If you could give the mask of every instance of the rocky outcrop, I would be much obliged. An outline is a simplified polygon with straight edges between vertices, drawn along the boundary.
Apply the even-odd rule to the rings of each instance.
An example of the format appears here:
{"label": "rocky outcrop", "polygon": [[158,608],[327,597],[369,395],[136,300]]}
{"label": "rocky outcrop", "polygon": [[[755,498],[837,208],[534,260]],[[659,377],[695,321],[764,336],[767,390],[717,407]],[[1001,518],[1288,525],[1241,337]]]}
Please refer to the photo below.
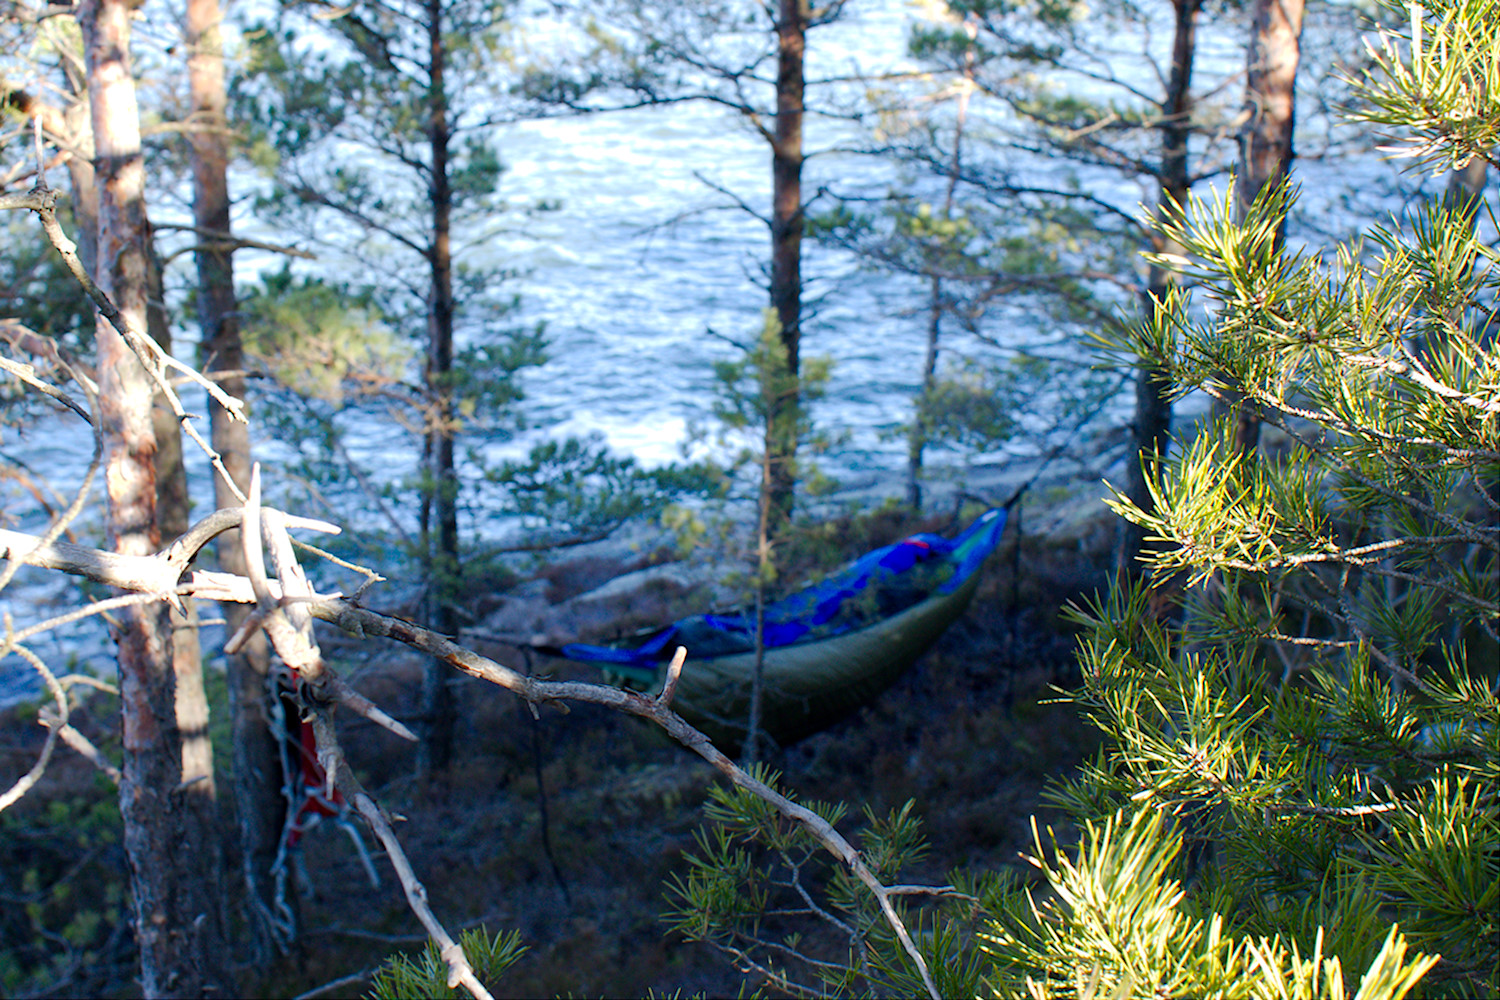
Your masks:
{"label": "rocky outcrop", "polygon": [[617,564],[618,573],[592,589],[558,600],[557,569],[567,567],[565,563],[505,594],[502,604],[476,625],[474,631],[502,641],[539,645],[559,645],[571,641],[610,639],[641,629],[664,624],[684,615],[733,602],[735,595],[718,582],[724,570],[706,561],[680,560],[628,570],[628,563]]}

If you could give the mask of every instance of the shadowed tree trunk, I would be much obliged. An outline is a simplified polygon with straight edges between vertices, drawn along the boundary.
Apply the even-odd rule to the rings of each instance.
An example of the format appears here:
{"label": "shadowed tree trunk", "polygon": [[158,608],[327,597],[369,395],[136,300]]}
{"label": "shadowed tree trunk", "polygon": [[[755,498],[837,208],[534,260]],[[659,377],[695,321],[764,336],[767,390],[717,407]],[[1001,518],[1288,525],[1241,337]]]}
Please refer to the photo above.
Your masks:
{"label": "shadowed tree trunk", "polygon": [[[357,241],[373,236],[389,251],[390,279],[375,296],[380,310],[424,341],[419,391],[405,397],[414,411],[397,417],[422,437],[416,503],[419,532],[411,555],[422,563],[424,592],[418,616],[441,633],[456,634],[465,605],[459,539],[460,478],[455,445],[460,434],[498,426],[521,393],[510,380],[518,369],[539,362],[539,335],[505,328],[496,320],[511,306],[494,294],[504,273],[486,268],[459,278],[455,273],[455,236],[505,208],[495,197],[503,167],[493,141],[495,116],[516,97],[493,53],[508,44],[507,7],[482,0],[393,0],[357,14],[326,19],[320,5],[288,4],[283,12],[322,39],[317,58],[302,59],[301,38],[268,33],[259,43],[270,56],[245,87],[276,116],[267,139],[284,157],[273,200],[292,225],[319,228],[331,215],[362,236],[330,240],[364,258]],[[451,757],[457,708],[449,686],[456,676],[449,664],[433,662],[425,669],[417,725],[422,735],[417,761],[421,772],[442,770]],[[466,328],[473,340],[455,345],[455,326],[465,321],[466,303],[485,311]],[[307,89],[327,94],[335,110],[308,106]],[[365,195],[389,187],[403,192],[389,200]]]}
{"label": "shadowed tree trunk", "polygon": [[[1160,217],[1176,211],[1186,200],[1191,186],[1188,145],[1191,132],[1191,83],[1200,0],[1173,0],[1175,20],[1171,70],[1161,112],[1161,165],[1157,213]],[[1147,363],[1137,374],[1134,431],[1136,457],[1129,464],[1127,496],[1148,514],[1155,510],[1147,476],[1159,481],[1158,465],[1166,453],[1171,425],[1170,375]],[[1137,525],[1127,522],[1123,525],[1116,569],[1126,573],[1137,572],[1137,558],[1144,545],[1144,531]],[[1151,264],[1142,308],[1150,314],[1175,280],[1174,274]],[[1153,236],[1152,250],[1158,253],[1180,252],[1182,248],[1170,245],[1160,236]]]}
{"label": "shadowed tree trunk", "polygon": [[91,275],[97,275],[98,190],[93,162],[94,147],[87,96],[85,92],[63,113],[67,127],[78,154],[70,158],[67,165],[72,189],[73,209],[79,233],[79,251],[82,262]]}
{"label": "shadowed tree trunk", "polygon": [[[169,609],[176,720],[181,738],[181,794],[186,826],[184,841],[198,860],[205,888],[213,905],[204,919],[215,923],[209,934],[222,939],[224,912],[223,854],[219,837],[219,816],[212,744],[209,735],[210,708],[205,687],[196,601],[184,597],[182,610]],[[180,426],[165,399],[158,395],[152,413],[157,449],[157,518],[163,542],[182,536],[191,525],[191,508]],[[165,309],[162,268],[152,242],[148,259],[147,331],[153,340],[169,353],[172,346],[169,322]]]}
{"label": "shadowed tree trunk", "polygon": [[[804,222],[801,186],[805,88],[804,67],[808,13],[806,0],[778,0],[776,28],[778,43],[775,128],[772,144],[773,200],[771,222],[771,260],[770,301],[780,323],[788,373],[794,377],[800,373],[801,251]],[[796,413],[801,397],[796,393],[776,401],[768,416],[769,438],[774,446],[768,462],[770,477],[770,532],[773,537],[790,525],[796,476]]]}
{"label": "shadowed tree trunk", "polygon": [[[214,973],[226,952],[182,793],[181,740],[176,718],[170,629],[165,604],[158,602],[120,610],[115,630],[122,710],[122,775],[120,797],[125,846],[132,884],[133,924],[140,953],[142,991],[149,997],[229,995],[233,990]],[[146,330],[149,258],[144,196],[144,174],[135,91],[129,60],[131,6],[118,0],[83,0],[77,10],[87,66],[98,195],[97,281],[135,330]],[[106,444],[107,537],[112,551],[147,556],[160,546],[156,504],[157,445],[152,424],[153,385],[121,336],[100,316],[96,332],[99,408]]]}
{"label": "shadowed tree trunk", "polygon": [[[188,73],[193,127],[187,134],[192,179],[202,368],[233,397],[245,398],[244,364],[233,279],[230,206],[227,178],[228,139],[219,0],[187,0]],[[260,962],[284,944],[291,929],[279,925],[271,870],[280,842],[284,807],[279,749],[267,722],[266,705],[269,655],[264,636],[258,632],[239,653],[227,659],[234,769],[233,791],[238,819],[240,856],[251,934],[250,962]],[[234,420],[219,404],[209,400],[211,442],[240,490],[248,488],[251,460],[248,424]],[[216,555],[223,571],[244,575],[245,565],[239,531],[228,531],[216,540]],[[238,630],[251,610],[243,604],[223,604],[227,635]],[[215,506],[232,507],[240,503],[230,485],[215,476]]]}
{"label": "shadowed tree trunk", "polygon": [[70,181],[72,208],[77,231],[71,235],[75,238],[80,259],[86,271],[93,275],[96,270],[97,204],[96,177],[93,164],[94,148],[85,80],[75,79],[70,72],[67,77],[74,89],[71,102],[62,110],[45,102],[33,92],[17,88],[5,76],[0,76],[0,87],[5,90],[3,102],[7,109],[25,117],[39,119],[46,136],[73,153],[65,159]]}
{"label": "shadowed tree trunk", "polygon": [[[582,74],[563,73],[564,84],[541,99],[577,110],[598,111],[699,99],[734,110],[771,149],[771,203],[769,216],[750,208],[740,196],[730,195],[738,206],[769,227],[769,306],[778,319],[789,373],[801,374],[802,246],[806,225],[802,186],[807,89],[805,68],[808,32],[839,20],[845,0],[815,5],[806,0],[765,0],[677,5],[668,17],[650,0],[560,0],[557,6],[603,22],[598,46]],[[784,534],[793,516],[797,478],[798,418],[804,393],[795,390],[764,416],[772,450],[769,464],[772,539]],[[766,48],[748,56],[738,42],[766,30]],[[634,94],[638,100],[623,102],[589,96],[617,88]]]}
{"label": "shadowed tree trunk", "polygon": [[[209,710],[203,680],[196,603],[190,598],[183,600],[183,611],[169,610],[176,691],[177,718],[183,741],[183,782],[192,788],[186,800],[207,832],[215,825],[216,794],[212,754],[207,728]],[[157,519],[163,541],[170,541],[185,533],[191,524],[191,509],[180,428],[166,400],[158,394],[152,412],[157,451]],[[173,347],[165,305],[161,264],[148,225],[149,238],[147,328],[149,336],[168,353]],[[216,841],[206,847],[217,851]]]}
{"label": "shadowed tree trunk", "polygon": [[[430,186],[432,237],[427,253],[431,276],[427,355],[424,377],[428,408],[425,449],[428,460],[424,493],[422,528],[427,562],[431,628],[455,638],[459,626],[457,607],[461,594],[457,517],[458,483],[455,465],[455,434],[459,426],[453,387],[454,311],[451,241],[452,193],[449,175],[451,133],[445,75],[447,49],[443,35],[444,19],[443,0],[429,0],[427,7],[428,56],[428,132],[431,161]],[[449,683],[455,674],[447,662],[430,660],[424,674],[422,706],[426,729],[418,766],[425,772],[445,769],[450,763],[457,710]]]}

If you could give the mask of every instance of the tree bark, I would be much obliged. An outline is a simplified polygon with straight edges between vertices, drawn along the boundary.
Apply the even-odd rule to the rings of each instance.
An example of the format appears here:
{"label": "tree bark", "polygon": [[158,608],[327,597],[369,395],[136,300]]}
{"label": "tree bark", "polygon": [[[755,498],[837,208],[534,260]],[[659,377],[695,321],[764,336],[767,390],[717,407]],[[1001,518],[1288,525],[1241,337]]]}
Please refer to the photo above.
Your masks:
{"label": "tree bark", "polygon": [[69,173],[74,213],[78,232],[79,255],[84,266],[91,275],[97,275],[98,192],[94,167],[94,146],[87,94],[83,93],[63,114],[78,154],[69,159],[67,166]]}
{"label": "tree bark", "polygon": [[[1300,60],[1300,38],[1306,0],[1255,0],[1248,48],[1244,114],[1249,116],[1239,136],[1240,154],[1235,186],[1237,219],[1244,222],[1255,199],[1265,188],[1283,183],[1288,176],[1294,152],[1295,80]],[[1215,418],[1233,416],[1236,448],[1241,454],[1252,455],[1258,448],[1260,421],[1255,408],[1238,401],[1231,403],[1215,400],[1212,409]],[[1284,239],[1285,219],[1278,223],[1276,241],[1278,248]]]}
{"label": "tree bark", "polygon": [[[778,317],[790,375],[800,375],[801,249],[804,221],[801,188],[805,86],[804,67],[808,9],[806,0],[778,0],[776,28],[778,43],[775,126],[772,147],[772,191],[770,303]],[[770,464],[773,537],[785,530],[791,521],[796,474],[797,414],[801,401],[796,391],[776,400],[767,417],[775,445]]]}
{"label": "tree bark", "polygon": [[[187,133],[193,185],[193,220],[201,236],[194,253],[197,272],[202,369],[236,399],[245,397],[244,365],[229,244],[231,223],[227,175],[228,143],[224,62],[220,27],[222,16],[218,0],[187,0],[188,78],[194,128]],[[278,922],[271,871],[281,839],[284,808],[279,748],[267,722],[266,706],[269,653],[263,634],[257,633],[240,653],[227,658],[234,772],[233,789],[239,832],[240,858],[251,937],[247,960],[261,964],[285,943],[291,929]],[[209,400],[210,440],[240,491],[248,488],[252,460],[248,424],[233,420],[221,406]],[[243,576],[245,563],[238,530],[220,535],[215,544],[220,568]],[[221,607],[228,635],[238,630],[251,610],[242,604],[224,603]],[[215,477],[215,502],[219,508],[236,506],[239,502],[229,484]]]}
{"label": "tree bark", "polygon": [[[218,830],[219,817],[212,744],[209,735],[210,708],[205,688],[196,602],[184,597],[182,610],[169,609],[176,720],[181,737],[181,777],[182,801],[185,812],[185,844],[198,860],[213,907],[204,919],[216,923],[209,933],[222,939],[224,911],[223,857]],[[180,427],[164,398],[157,394],[152,412],[157,449],[157,518],[163,541],[178,538],[191,527],[191,508]],[[171,352],[172,340],[165,306],[162,270],[149,226],[147,334],[166,351]],[[213,980],[228,982],[221,953],[209,957],[215,964]]]}
{"label": "tree bark", "polygon": [[[164,603],[122,610],[115,629],[121,694],[123,763],[120,796],[126,854],[131,874],[134,927],[140,952],[143,993],[152,997],[230,995],[230,984],[215,981],[212,970],[226,952],[199,857],[194,854],[188,813],[181,798],[181,739],[176,720],[170,631]],[[83,37],[96,155],[98,206],[97,280],[129,323],[145,331],[149,262],[138,110],[129,60],[131,6],[118,0],[83,0],[76,11]],[[160,546],[156,504],[157,445],[152,424],[153,385],[123,339],[101,315],[96,332],[100,416],[106,443],[106,533],[113,552],[147,556]]]}
{"label": "tree bark", "polygon": [[[1161,109],[1161,159],[1157,213],[1160,218],[1177,213],[1190,191],[1189,142],[1191,131],[1191,82],[1196,43],[1196,24],[1202,0],[1173,0],[1175,19],[1172,65]],[[1130,465],[1126,495],[1140,508],[1150,514],[1155,508],[1149,487],[1160,480],[1159,464],[1167,452],[1172,416],[1170,374],[1149,362],[1142,364],[1137,377],[1134,429],[1136,458]],[[1137,560],[1145,544],[1144,529],[1130,522],[1122,522],[1121,542],[1116,561],[1119,573],[1134,574],[1139,570]],[[1152,264],[1141,306],[1150,317],[1176,278],[1171,272]],[[1181,252],[1180,248],[1155,235],[1152,248],[1157,253]]]}
{"label": "tree bark", "polygon": [[[453,199],[449,176],[451,134],[445,75],[447,50],[443,34],[443,0],[427,0],[429,90],[428,95],[428,134],[431,165],[430,191],[432,218],[427,358],[424,383],[428,398],[425,451],[429,462],[423,488],[430,498],[432,525],[424,522],[423,541],[426,548],[431,627],[443,634],[456,637],[459,622],[455,607],[461,595],[457,514],[458,486],[455,462],[455,436],[458,424],[453,381],[454,310],[451,249],[451,220]],[[436,658],[426,665],[421,706],[426,728],[418,764],[425,773],[445,769],[450,763],[457,710],[450,686],[452,667]]]}
{"label": "tree bark", "polygon": [[1248,48],[1245,111],[1249,117],[1240,134],[1240,158],[1235,190],[1238,217],[1243,222],[1254,200],[1266,186],[1278,184],[1288,176],[1294,152],[1295,80],[1300,61],[1300,37],[1303,23],[1305,0],[1254,0],[1252,34]]}

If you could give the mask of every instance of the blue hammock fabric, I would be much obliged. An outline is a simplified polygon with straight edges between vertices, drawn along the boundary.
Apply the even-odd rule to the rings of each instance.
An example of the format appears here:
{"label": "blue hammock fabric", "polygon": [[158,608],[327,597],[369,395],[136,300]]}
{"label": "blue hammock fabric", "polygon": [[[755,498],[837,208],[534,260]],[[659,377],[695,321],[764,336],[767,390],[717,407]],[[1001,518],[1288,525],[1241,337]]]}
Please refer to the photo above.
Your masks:
{"label": "blue hammock fabric", "polygon": [[[768,650],[816,641],[869,627],[937,595],[953,593],[965,584],[999,544],[1008,512],[1001,507],[987,511],[952,540],[932,533],[915,534],[869,553],[823,581],[767,606],[764,613],[764,646]],[[654,674],[659,664],[669,659],[678,646],[685,646],[694,659],[734,656],[755,650],[756,615],[752,613],[706,614],[686,617],[655,632],[630,648],[575,643],[562,646],[557,652],[570,659],[606,664],[627,676],[639,669],[642,679]]]}

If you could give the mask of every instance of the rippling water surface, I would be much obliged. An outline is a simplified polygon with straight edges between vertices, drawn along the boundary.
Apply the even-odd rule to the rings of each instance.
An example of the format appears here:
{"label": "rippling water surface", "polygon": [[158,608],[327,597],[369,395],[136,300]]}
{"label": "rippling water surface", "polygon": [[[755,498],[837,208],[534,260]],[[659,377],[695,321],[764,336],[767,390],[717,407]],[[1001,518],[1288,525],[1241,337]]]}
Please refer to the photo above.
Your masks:
{"label": "rippling water surface", "polygon": [[[461,252],[475,266],[514,269],[523,322],[544,322],[551,337],[550,363],[527,374],[525,412],[533,430],[497,451],[514,456],[539,438],[598,432],[618,450],[650,464],[673,460],[690,425],[707,420],[714,391],[713,363],[736,352],[713,332],[744,342],[759,330],[766,297],[762,279],[770,241],[764,223],[728,205],[725,189],[757,211],[769,211],[769,148],[743,121],[716,105],[684,105],[510,125],[498,136],[504,162],[503,192],[516,206],[555,201],[558,209],[527,217],[510,230]],[[835,362],[828,398],[814,414],[822,426],[848,432],[848,443],[829,459],[830,472],[859,484],[884,483],[889,493],[898,493],[905,446],[889,434],[908,416],[926,340],[918,284],[862,270],[851,258],[807,242],[804,269],[809,316],[804,324],[803,355],[830,355]],[[908,25],[919,13],[903,0],[849,4],[848,22],[815,32],[809,50],[809,76],[901,67]],[[895,178],[888,166],[849,153],[827,152],[858,138],[851,125],[812,117],[807,124],[806,194],[824,185],[878,191]],[[90,435],[74,420],[49,420],[19,436],[9,427],[0,432],[0,448],[48,475],[60,491],[71,490],[87,462]],[[402,475],[414,458],[411,440],[388,424],[371,425],[351,443],[358,460]],[[93,623],[57,631],[42,641],[47,661],[107,667],[109,649]],[[67,608],[77,595],[65,581],[34,573],[29,584],[0,594],[0,608],[32,621],[38,604]],[[997,332],[1020,347],[1052,335],[1038,318],[1002,302],[996,307]],[[1210,37],[1203,59],[1228,64],[1243,58],[1234,44]],[[200,513],[210,502],[206,468],[195,458],[195,495]],[[257,452],[271,466],[286,455],[284,443],[261,439]],[[45,520],[39,514],[20,516],[19,527],[40,531]],[[257,266],[253,255],[244,253],[241,275]],[[1122,420],[1127,402],[1112,415]]]}
{"label": "rippling water surface", "polygon": [[[766,301],[762,273],[770,242],[765,224],[729,204],[720,187],[763,214],[770,207],[769,152],[764,142],[730,112],[709,105],[683,105],[510,125],[498,136],[504,162],[503,193],[515,205],[555,202],[556,210],[529,216],[505,233],[462,251],[474,266],[514,269],[523,322],[545,322],[551,341],[550,362],[526,375],[528,433],[498,451],[514,456],[541,438],[600,432],[615,449],[651,464],[674,460],[691,424],[707,420],[713,391],[713,362],[734,356],[734,349],[705,331],[746,342],[759,330]],[[898,455],[877,433],[903,419],[920,358],[922,334],[915,323],[893,317],[900,299],[845,259],[832,258],[808,243],[805,267],[811,315],[805,325],[805,352],[835,357],[835,385],[818,419],[855,432],[846,467],[899,467]],[[901,0],[852,5],[848,22],[813,34],[809,76],[899,63],[911,12]],[[0,428],[0,449],[45,475],[61,494],[75,489],[88,463],[91,436],[80,421],[47,417],[24,432]],[[77,606],[77,590],[66,578],[29,570],[0,596],[0,609],[28,621]],[[111,652],[96,620],[56,629],[40,639],[37,650],[48,663],[108,671]],[[401,475],[414,457],[411,439],[389,425],[371,424],[351,439],[351,452],[365,464]],[[880,167],[856,157],[819,154],[806,167],[806,191],[835,180],[878,179]],[[825,150],[853,135],[849,126],[811,119],[806,127],[809,151]],[[11,493],[12,525],[24,530],[43,531],[46,516],[19,493]],[[211,503],[207,465],[191,454],[195,510],[203,513]],[[0,703],[34,678],[15,672],[0,666]],[[272,468],[287,455],[286,443],[260,437],[256,452]],[[242,280],[259,266],[280,266],[243,251],[238,259]],[[179,282],[191,283],[188,258],[179,258]],[[188,407],[202,413],[203,401],[184,391]]]}

